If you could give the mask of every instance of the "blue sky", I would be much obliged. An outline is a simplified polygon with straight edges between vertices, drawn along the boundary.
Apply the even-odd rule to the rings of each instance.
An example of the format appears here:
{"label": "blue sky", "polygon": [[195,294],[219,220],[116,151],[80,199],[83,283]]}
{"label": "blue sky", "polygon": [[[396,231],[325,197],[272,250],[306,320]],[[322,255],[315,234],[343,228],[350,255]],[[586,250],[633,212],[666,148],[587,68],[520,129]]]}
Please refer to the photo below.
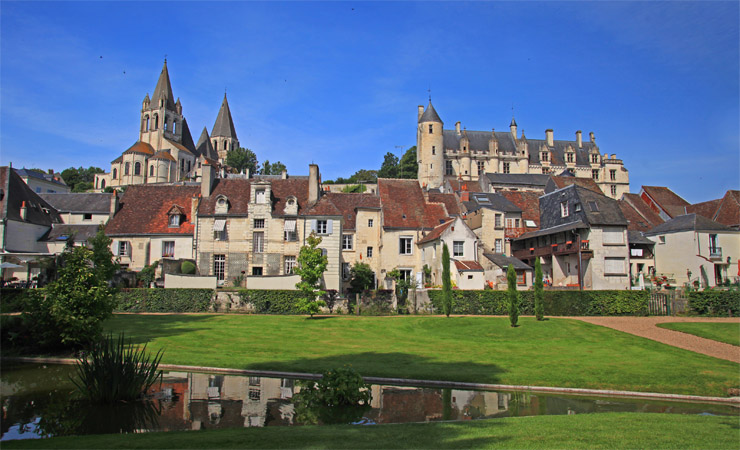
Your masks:
{"label": "blue sky", "polygon": [[593,131],[602,153],[616,153],[630,171],[632,193],[642,185],[666,185],[692,203],[721,197],[727,189],[740,189],[739,32],[740,13],[737,2],[477,2],[469,3],[423,2],[225,3],[177,2],[1,2],[0,7],[0,164],[61,170],[70,166],[98,166],[110,171],[110,162],[137,140],[141,101],[154,87],[166,54],[174,95],[180,99],[195,141],[205,125],[211,130],[226,88],[240,144],[255,151],[259,160],[283,161],[291,174],[306,174],[310,162],[319,164],[324,180],[349,175],[360,169],[378,169],[386,152],[400,154],[415,143],[417,105],[426,103],[430,88],[434,106],[449,129],[458,121],[471,130],[507,130],[513,108],[519,127],[531,138],[544,138],[544,129],[553,128],[556,139],[574,139],[575,130]]}

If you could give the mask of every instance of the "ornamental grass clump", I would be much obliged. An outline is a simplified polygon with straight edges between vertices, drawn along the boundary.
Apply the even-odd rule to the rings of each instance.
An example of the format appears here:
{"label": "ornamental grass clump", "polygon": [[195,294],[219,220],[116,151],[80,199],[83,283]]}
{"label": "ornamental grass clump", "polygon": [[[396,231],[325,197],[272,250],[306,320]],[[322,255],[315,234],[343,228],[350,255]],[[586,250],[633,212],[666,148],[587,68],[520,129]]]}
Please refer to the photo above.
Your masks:
{"label": "ornamental grass clump", "polygon": [[140,350],[125,340],[122,332],[116,341],[111,334],[107,339],[102,340],[91,346],[89,353],[79,358],[76,364],[76,377],[72,381],[84,397],[92,403],[109,404],[122,401],[128,402],[140,399],[157,381],[162,382],[162,372],[157,369],[164,353],[161,349],[153,356],[146,352],[146,344]]}

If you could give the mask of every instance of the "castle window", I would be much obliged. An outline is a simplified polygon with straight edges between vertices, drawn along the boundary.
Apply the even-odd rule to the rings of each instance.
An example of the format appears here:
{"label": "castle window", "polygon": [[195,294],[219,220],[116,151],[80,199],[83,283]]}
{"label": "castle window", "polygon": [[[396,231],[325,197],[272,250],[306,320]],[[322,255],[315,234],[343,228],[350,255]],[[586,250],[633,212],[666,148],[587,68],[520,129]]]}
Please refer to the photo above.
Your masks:
{"label": "castle window", "polygon": [[154,130],[157,130],[158,128],[158,116],[156,113],[153,117],[154,121]]}
{"label": "castle window", "polygon": [[431,123],[428,127],[428,131],[430,135],[431,134],[433,133],[433,126]]}
{"label": "castle window", "polygon": [[597,163],[599,162],[599,155],[597,154],[592,154],[592,163],[596,164]]}
{"label": "castle window", "polygon": [[128,162],[126,162],[124,168],[124,175],[129,175],[130,171],[130,163]]}
{"label": "castle window", "polygon": [[485,162],[483,161],[477,161],[476,163],[479,176],[483,174],[485,169]]}
{"label": "castle window", "polygon": [[508,174],[510,173],[510,163],[506,162],[504,162],[503,165],[503,173]]}
{"label": "castle window", "polygon": [[616,185],[611,185],[611,189],[610,189],[612,197],[617,195],[617,189]]}
{"label": "castle window", "polygon": [[216,150],[217,152],[218,148],[218,142],[216,141],[214,141],[214,150]]}
{"label": "castle window", "polygon": [[154,176],[154,165],[150,166],[150,169],[149,176]]}
{"label": "castle window", "polygon": [[452,161],[448,160],[446,161],[445,162],[445,174],[448,175],[454,175],[454,169],[453,171]]}
{"label": "castle window", "polygon": [[541,157],[541,161],[546,162],[549,160],[549,153],[547,152],[542,152]]}
{"label": "castle window", "polygon": [[545,174],[549,174],[550,172],[550,168],[548,167],[543,167],[542,169],[542,173]]}
{"label": "castle window", "polygon": [[573,161],[573,153],[568,153],[567,152],[566,157],[568,163],[572,163]]}
{"label": "castle window", "polygon": [[173,135],[175,132],[176,134],[177,126],[177,122],[175,121],[173,121],[172,130]]}
{"label": "castle window", "polygon": [[593,180],[598,181],[599,179],[599,170],[595,169],[596,170],[592,170],[592,176]]}
{"label": "castle window", "polygon": [[191,168],[191,163],[189,160],[187,163],[187,172],[190,172]]}
{"label": "castle window", "polygon": [[140,162],[136,162],[134,166],[134,175],[141,175],[141,164]]}
{"label": "castle window", "polygon": [[106,185],[105,179],[102,179],[101,182],[100,187],[101,189],[105,189]]}
{"label": "castle window", "polygon": [[223,145],[224,150],[228,150],[229,149],[228,146],[228,141],[224,140]]}
{"label": "castle window", "polygon": [[180,171],[183,172],[185,168],[185,161],[186,160],[182,159],[180,161]]}
{"label": "castle window", "polygon": [[148,115],[146,115],[145,118],[144,131],[149,131],[149,122],[150,120]]}
{"label": "castle window", "polygon": [[616,170],[610,170],[610,180],[612,181],[616,181]]}
{"label": "castle window", "polygon": [[168,127],[168,122],[167,124],[166,117],[163,124],[163,126],[165,131],[167,131]]}
{"label": "castle window", "polygon": [[117,179],[117,170],[115,167],[112,172],[112,177],[113,179]]}
{"label": "castle window", "polygon": [[436,146],[432,146],[432,155],[435,155],[436,153]]}

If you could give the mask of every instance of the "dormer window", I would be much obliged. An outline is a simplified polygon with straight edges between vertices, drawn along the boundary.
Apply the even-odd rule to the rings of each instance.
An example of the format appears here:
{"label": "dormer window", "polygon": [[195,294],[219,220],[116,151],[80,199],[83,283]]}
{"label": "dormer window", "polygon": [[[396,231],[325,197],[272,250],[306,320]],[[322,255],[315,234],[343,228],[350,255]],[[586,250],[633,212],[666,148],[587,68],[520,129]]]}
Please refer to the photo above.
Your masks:
{"label": "dormer window", "polygon": [[255,197],[256,203],[261,204],[266,203],[265,198],[266,200],[266,193],[264,189],[257,189],[255,193]]}
{"label": "dormer window", "polygon": [[181,215],[177,214],[171,214],[169,217],[169,227],[179,227],[181,222]]}
{"label": "dormer window", "polygon": [[168,213],[169,217],[168,226],[171,228],[179,227],[181,224],[184,217],[183,210],[179,206],[175,205],[170,210]]}
{"label": "dormer window", "polygon": [[592,154],[591,159],[592,163],[596,164],[599,163],[599,155],[597,154]]}
{"label": "dormer window", "polygon": [[215,209],[215,213],[218,214],[226,214],[228,211],[229,207],[229,203],[227,198],[223,196],[219,196],[216,202]]}
{"label": "dormer window", "polygon": [[566,202],[561,202],[560,206],[561,208],[561,217],[568,217],[569,213],[568,203]]}
{"label": "dormer window", "polygon": [[574,154],[572,153],[566,153],[566,161],[569,163],[573,163],[574,159]]}
{"label": "dormer window", "polygon": [[433,125],[431,124],[429,124],[428,129],[429,134],[432,134],[433,132]]}
{"label": "dormer window", "polygon": [[545,162],[549,161],[549,153],[547,152],[542,152],[541,155],[541,161]]}

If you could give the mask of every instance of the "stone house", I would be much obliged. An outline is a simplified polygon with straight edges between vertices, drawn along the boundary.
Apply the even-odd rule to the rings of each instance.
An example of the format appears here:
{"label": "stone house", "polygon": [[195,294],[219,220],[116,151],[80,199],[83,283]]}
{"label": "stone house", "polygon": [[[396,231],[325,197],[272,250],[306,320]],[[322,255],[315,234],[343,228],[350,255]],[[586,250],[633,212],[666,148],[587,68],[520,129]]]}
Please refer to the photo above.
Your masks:
{"label": "stone house", "polygon": [[458,217],[447,220],[433,229],[416,243],[421,253],[421,263],[431,269],[431,284],[437,286],[442,284],[442,263],[443,245],[447,245],[451,261],[451,276],[457,287],[461,289],[482,289],[484,284],[482,267],[478,265],[479,237],[467,225],[463,218]]}
{"label": "stone house", "polygon": [[522,218],[522,210],[499,193],[468,193],[464,190],[461,197],[465,210],[465,222],[480,239],[481,245],[485,252],[504,254],[510,254],[510,240],[530,231],[536,230],[534,222]]}
{"label": "stone house", "polygon": [[513,264],[517,278],[517,290],[527,290],[533,286],[533,279],[534,269],[518,259],[513,257],[498,253],[484,253],[481,262],[484,272],[486,282],[490,288],[498,290],[506,290],[508,287],[508,266]]}

